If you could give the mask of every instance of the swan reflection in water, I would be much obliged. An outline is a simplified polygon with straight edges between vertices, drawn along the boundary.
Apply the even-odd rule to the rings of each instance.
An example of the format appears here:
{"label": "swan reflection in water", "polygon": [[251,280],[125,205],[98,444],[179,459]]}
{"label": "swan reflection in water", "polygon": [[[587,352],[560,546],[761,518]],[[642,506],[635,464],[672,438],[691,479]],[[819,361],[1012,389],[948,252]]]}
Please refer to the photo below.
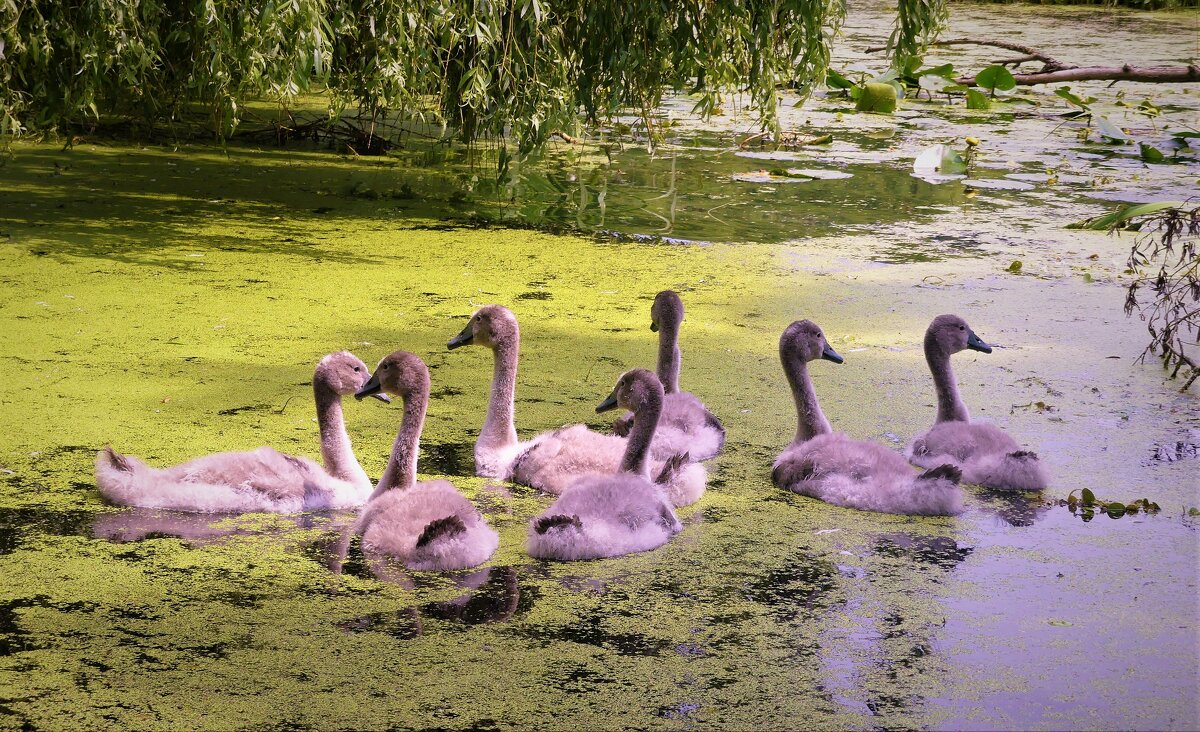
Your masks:
{"label": "swan reflection in water", "polygon": [[[351,512],[322,513],[270,517],[274,520],[291,524],[298,529],[325,529],[319,538],[301,543],[300,551],[337,576],[344,574],[373,579],[416,591],[444,587],[444,578],[449,579],[464,592],[454,599],[429,603],[396,611],[370,614],[338,622],[337,626],[349,632],[378,631],[406,638],[415,637],[425,631],[423,620],[434,619],[470,625],[506,621],[531,606],[536,594],[528,589],[523,593],[516,566],[492,567],[448,573],[412,573],[398,562],[382,555],[366,554],[350,534],[355,515]],[[159,538],[176,538],[195,545],[207,545],[223,538],[263,533],[261,527],[244,520],[246,516],[189,513],[139,508],[131,508],[119,512],[101,514],[93,520],[90,533],[93,537],[119,543],[128,543]]]}

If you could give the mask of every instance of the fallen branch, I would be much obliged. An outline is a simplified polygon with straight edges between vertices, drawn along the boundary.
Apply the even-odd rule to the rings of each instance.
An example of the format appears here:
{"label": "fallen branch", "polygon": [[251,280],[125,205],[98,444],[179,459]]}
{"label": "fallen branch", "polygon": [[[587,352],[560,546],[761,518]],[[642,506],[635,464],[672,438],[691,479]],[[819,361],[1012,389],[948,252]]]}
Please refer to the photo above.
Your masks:
{"label": "fallen branch", "polygon": [[[930,45],[939,46],[966,45],[982,45],[1002,48],[1024,54],[1028,58],[1024,60],[1035,60],[1042,61],[1044,65],[1043,71],[1050,71],[1072,67],[1063,63],[1044,53],[1025,45],[1005,41],[967,38],[937,41]],[[889,50],[888,46],[868,47],[865,52],[870,53]]]}
{"label": "fallen branch", "polygon": [[[1120,66],[1093,66],[1081,67],[1064,63],[1045,53],[1026,45],[999,40],[960,38],[934,42],[934,46],[979,45],[1001,48],[1024,54],[1023,57],[998,61],[999,65],[1015,65],[1028,61],[1041,61],[1044,67],[1037,72],[1013,75],[1017,85],[1025,86],[1076,81],[1130,81],[1156,83],[1184,83],[1200,81],[1200,66],[1139,67],[1127,63]],[[968,86],[976,86],[975,76],[966,76],[956,79],[957,83]],[[878,46],[865,49],[869,53],[889,50],[888,46]]]}
{"label": "fallen branch", "polygon": [[[1077,81],[1101,80],[1108,81],[1129,81],[1159,83],[1183,83],[1200,81],[1200,66],[1192,65],[1184,67],[1137,67],[1126,64],[1122,66],[1071,67],[1049,72],[1044,71],[1026,74],[1012,74],[1016,84],[1022,86]],[[976,86],[975,76],[957,78],[956,83],[968,86]]]}

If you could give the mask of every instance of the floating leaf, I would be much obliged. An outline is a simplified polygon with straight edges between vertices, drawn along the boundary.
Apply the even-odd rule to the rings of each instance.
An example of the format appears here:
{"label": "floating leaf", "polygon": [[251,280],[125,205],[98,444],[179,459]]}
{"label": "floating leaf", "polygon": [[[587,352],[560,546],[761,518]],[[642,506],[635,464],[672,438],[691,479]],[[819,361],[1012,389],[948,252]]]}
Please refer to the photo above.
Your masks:
{"label": "floating leaf", "polygon": [[1089,488],[1084,488],[1081,492],[1082,505],[1085,507],[1089,507],[1095,505],[1096,499],[1094,494]]}
{"label": "floating leaf", "polygon": [[1089,97],[1086,100],[1071,92],[1069,87],[1064,86],[1057,89],[1054,93],[1058,96],[1065,99],[1070,103],[1083,109],[1087,110],[1091,104],[1095,102],[1097,98]]}
{"label": "floating leaf", "polygon": [[1115,519],[1122,517],[1125,514],[1126,510],[1124,505],[1118,502],[1112,502],[1105,505],[1104,509],[1106,513],[1110,518]]}
{"label": "floating leaf", "polygon": [[827,72],[825,83],[828,88],[842,90],[849,89],[855,86],[852,82],[839,72],[829,68]]}
{"label": "floating leaf", "polygon": [[1021,260],[1014,260],[1006,269],[1006,271],[1012,273],[1016,274],[1021,272],[1023,264]]}
{"label": "floating leaf", "polygon": [[1047,621],[1049,625],[1059,627],[1071,627],[1074,625],[1070,622],[1065,620],[1056,619],[1052,619]]}
{"label": "floating leaf", "polygon": [[1093,114],[1092,118],[1096,125],[1097,129],[1102,137],[1112,140],[1121,141],[1128,141],[1132,139],[1127,133],[1103,115]]}
{"label": "floating leaf", "polygon": [[972,88],[968,88],[966,94],[967,108],[973,110],[989,110],[991,105],[989,98],[977,90]]}
{"label": "floating leaf", "polygon": [[966,162],[958,152],[946,146],[944,149],[940,166],[938,171],[944,174],[956,174],[965,173],[968,167]]}
{"label": "floating leaf", "polygon": [[856,110],[862,112],[889,114],[895,111],[897,102],[897,89],[891,83],[869,82],[861,87],[861,92],[857,99]]}
{"label": "floating leaf", "polygon": [[1151,163],[1162,163],[1166,160],[1163,153],[1151,145],[1144,143],[1139,143],[1140,155],[1142,160]]}
{"label": "floating leaf", "polygon": [[949,63],[921,70],[917,75],[919,77],[925,77],[930,76],[950,79],[954,77],[954,68],[952,64]]}
{"label": "floating leaf", "polygon": [[992,65],[979,72],[975,78],[976,84],[993,92],[1000,90],[1004,91],[1012,89],[1016,86],[1016,81],[1012,74],[1006,67],[999,65]]}

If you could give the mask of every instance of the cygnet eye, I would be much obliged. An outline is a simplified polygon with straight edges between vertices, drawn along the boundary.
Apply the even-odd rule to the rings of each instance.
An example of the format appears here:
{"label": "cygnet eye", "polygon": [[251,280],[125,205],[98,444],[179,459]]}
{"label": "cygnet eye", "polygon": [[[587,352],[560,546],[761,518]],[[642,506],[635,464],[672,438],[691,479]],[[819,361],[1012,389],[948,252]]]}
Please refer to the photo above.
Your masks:
{"label": "cygnet eye", "polygon": [[389,369],[390,365],[386,363],[383,363],[380,368],[385,371]]}
{"label": "cygnet eye", "polygon": [[358,366],[354,366],[353,369],[356,372],[360,372],[361,370],[362,369]]}
{"label": "cygnet eye", "polygon": [[964,325],[960,325],[958,326],[961,332],[961,330],[965,330],[965,326]]}

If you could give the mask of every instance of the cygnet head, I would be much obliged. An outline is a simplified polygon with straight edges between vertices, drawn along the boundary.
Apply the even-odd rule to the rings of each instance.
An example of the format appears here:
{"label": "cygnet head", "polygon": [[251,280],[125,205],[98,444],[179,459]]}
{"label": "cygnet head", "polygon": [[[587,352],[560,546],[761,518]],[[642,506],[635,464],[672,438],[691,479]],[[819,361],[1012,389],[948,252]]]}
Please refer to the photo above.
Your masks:
{"label": "cygnet head", "polygon": [[830,347],[821,328],[810,320],[800,320],[789,325],[781,336],[779,345],[781,359],[785,366],[792,363],[813,361],[819,359],[825,359],[840,364],[845,360]]}
{"label": "cygnet head", "polygon": [[641,368],[628,371],[619,378],[613,392],[594,410],[599,413],[620,407],[636,413],[645,405],[656,402],[661,405],[664,395],[663,387],[659,379],[653,372]]}
{"label": "cygnet head", "polygon": [[519,338],[519,330],[516,318],[511,311],[501,305],[488,305],[475,312],[464,329],[447,343],[447,347],[452,350],[465,345],[480,345],[494,349],[501,345],[516,342]]}
{"label": "cygnet head", "polygon": [[[346,350],[325,355],[317,365],[314,375],[314,385],[324,386],[341,396],[348,396],[356,393],[369,379],[369,369],[359,358]],[[384,401],[391,401],[384,395],[380,393],[377,397]]]}
{"label": "cygnet head", "polygon": [[669,330],[673,328],[677,329],[684,319],[684,307],[681,299],[677,293],[671,290],[665,290],[658,293],[651,308],[652,320],[650,330],[657,333],[662,327]]}
{"label": "cygnet head", "polygon": [[951,314],[944,314],[936,317],[932,322],[927,330],[925,337],[925,348],[927,353],[933,348],[942,353],[951,354],[959,352],[968,348],[985,353],[991,353],[991,347],[976,335],[961,317]]}
{"label": "cygnet head", "polygon": [[400,397],[407,402],[414,397],[427,398],[430,386],[429,372],[423,361],[414,354],[403,351],[396,351],[382,359],[371,377],[354,395],[357,400],[380,393],[384,393]]}

